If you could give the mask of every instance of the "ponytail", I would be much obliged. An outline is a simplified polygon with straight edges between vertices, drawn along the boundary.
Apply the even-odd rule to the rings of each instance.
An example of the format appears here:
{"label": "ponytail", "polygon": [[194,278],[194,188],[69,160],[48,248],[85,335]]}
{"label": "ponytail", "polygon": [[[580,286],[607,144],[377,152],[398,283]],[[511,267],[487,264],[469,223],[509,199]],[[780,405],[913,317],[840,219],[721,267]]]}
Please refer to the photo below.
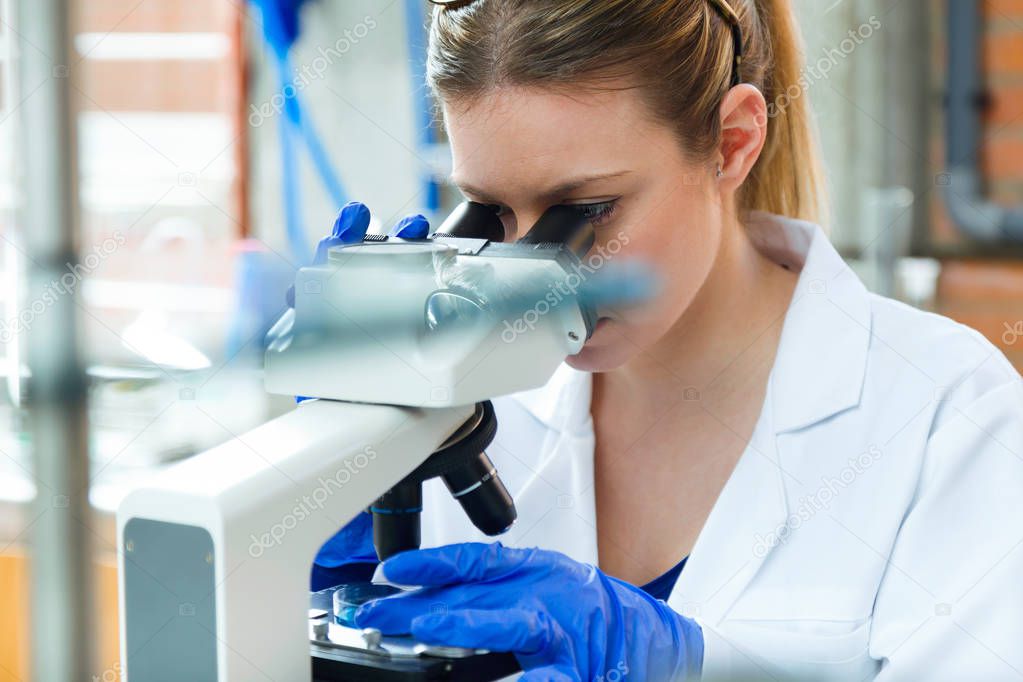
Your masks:
{"label": "ponytail", "polygon": [[790,0],[756,0],[753,21],[743,21],[748,25],[758,23],[766,53],[764,74],[760,86],[766,100],[768,115],[767,138],[761,155],[742,188],[739,199],[741,207],[748,210],[761,210],[824,224],[827,218],[826,188],[813,115],[806,90],[808,85],[803,72],[804,61],[802,41]]}

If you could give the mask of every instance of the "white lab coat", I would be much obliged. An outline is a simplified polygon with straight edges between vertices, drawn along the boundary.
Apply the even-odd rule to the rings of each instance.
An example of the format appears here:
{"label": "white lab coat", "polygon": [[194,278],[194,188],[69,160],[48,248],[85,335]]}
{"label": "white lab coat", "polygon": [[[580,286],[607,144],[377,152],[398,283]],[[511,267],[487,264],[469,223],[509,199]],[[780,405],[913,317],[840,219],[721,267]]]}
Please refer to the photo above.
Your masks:
{"label": "white lab coat", "polygon": [[[667,604],[702,623],[706,642],[703,679],[1023,680],[1023,381],[1001,353],[976,332],[954,322],[869,293],[816,225],[758,213],[747,227],[760,250],[801,273],[788,313],[762,411],[750,441],[707,520]],[[501,540],[507,545],[552,548],[583,562],[598,563],[593,481],[594,430],[590,414],[591,376],[563,365],[544,388],[495,400],[500,432],[488,452],[517,503],[519,521]],[[483,539],[441,485],[428,485],[425,501],[424,546]]]}

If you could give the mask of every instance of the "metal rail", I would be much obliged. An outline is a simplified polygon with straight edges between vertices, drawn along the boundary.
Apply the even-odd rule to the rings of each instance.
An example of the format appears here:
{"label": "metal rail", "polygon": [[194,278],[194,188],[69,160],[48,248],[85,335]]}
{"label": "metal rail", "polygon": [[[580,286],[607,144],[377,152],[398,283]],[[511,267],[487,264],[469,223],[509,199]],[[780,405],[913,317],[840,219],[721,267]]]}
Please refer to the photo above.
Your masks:
{"label": "metal rail", "polygon": [[78,353],[80,348],[75,293],[57,293],[53,285],[77,262],[78,210],[76,114],[71,90],[74,73],[68,0],[17,0],[15,22],[18,41],[21,146],[20,154],[24,193],[21,216],[28,271],[28,306],[33,315],[26,346],[30,372],[28,402],[35,480],[37,492],[30,523],[32,587],[32,679],[60,682],[90,679],[99,672],[91,668],[93,617],[89,517],[86,378]]}

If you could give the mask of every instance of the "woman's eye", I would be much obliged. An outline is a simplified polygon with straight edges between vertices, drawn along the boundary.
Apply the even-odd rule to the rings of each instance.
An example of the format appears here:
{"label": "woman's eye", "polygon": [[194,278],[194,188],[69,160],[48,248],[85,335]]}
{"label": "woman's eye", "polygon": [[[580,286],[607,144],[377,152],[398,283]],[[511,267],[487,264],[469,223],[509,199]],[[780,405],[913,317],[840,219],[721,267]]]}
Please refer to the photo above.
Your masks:
{"label": "woman's eye", "polygon": [[587,204],[579,204],[574,206],[593,224],[599,225],[609,220],[617,207],[617,200]]}
{"label": "woman's eye", "polygon": [[514,213],[506,206],[492,203],[491,207],[504,226],[505,230],[504,240],[507,241],[512,239],[516,232],[516,222]]}

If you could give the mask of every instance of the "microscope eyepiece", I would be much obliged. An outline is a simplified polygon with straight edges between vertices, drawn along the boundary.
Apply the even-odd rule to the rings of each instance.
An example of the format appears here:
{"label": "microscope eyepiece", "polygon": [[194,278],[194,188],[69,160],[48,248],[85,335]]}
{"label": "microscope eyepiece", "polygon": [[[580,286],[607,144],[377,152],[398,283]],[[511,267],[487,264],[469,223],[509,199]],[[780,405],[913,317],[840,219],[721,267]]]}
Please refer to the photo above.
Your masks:
{"label": "microscope eyepiece", "polygon": [[569,205],[556,205],[547,210],[527,233],[516,243],[529,244],[563,244],[579,258],[583,258],[592,247],[595,239],[594,229],[591,220],[577,207]]}
{"label": "microscope eyepiece", "polygon": [[495,206],[470,201],[466,201],[459,205],[455,209],[436,230],[435,236],[445,236],[463,238],[485,239],[490,241],[499,242],[505,241],[505,228]]}
{"label": "microscope eyepiece", "polygon": [[[593,245],[595,237],[591,220],[577,206],[565,205],[556,205],[547,210],[525,235],[516,242],[524,244],[563,244],[578,257],[582,258]],[[505,241],[505,228],[496,206],[470,201],[466,201],[455,208],[435,232],[433,236],[442,236],[481,239],[497,242]]]}

